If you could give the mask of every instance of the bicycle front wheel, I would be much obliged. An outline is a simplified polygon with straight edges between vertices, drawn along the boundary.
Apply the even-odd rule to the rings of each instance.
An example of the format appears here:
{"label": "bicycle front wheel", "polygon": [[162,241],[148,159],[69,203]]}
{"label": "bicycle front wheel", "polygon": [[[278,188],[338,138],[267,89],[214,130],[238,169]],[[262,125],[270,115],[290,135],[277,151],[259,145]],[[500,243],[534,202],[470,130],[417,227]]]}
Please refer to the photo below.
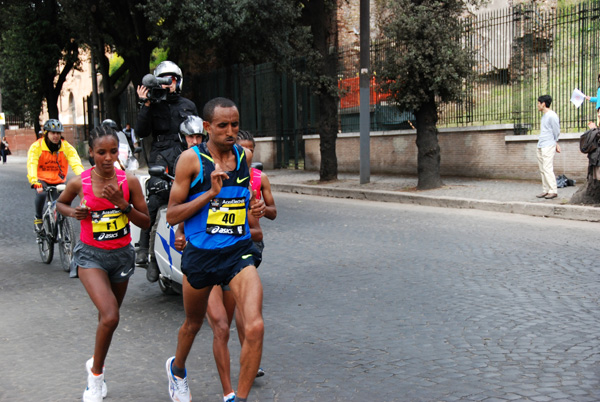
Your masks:
{"label": "bicycle front wheel", "polygon": [[70,220],[66,217],[61,217],[61,223],[59,226],[59,251],[61,262],[62,267],[65,272],[69,272],[72,258],[73,254],[73,249],[76,241],[74,232],[73,227]]}
{"label": "bicycle front wheel", "polygon": [[54,241],[52,237],[52,234],[48,232],[48,228],[52,228],[52,223],[50,222],[50,218],[49,214],[44,216],[43,228],[38,235],[38,245],[41,258],[44,263],[49,264],[51,263],[54,255]]}

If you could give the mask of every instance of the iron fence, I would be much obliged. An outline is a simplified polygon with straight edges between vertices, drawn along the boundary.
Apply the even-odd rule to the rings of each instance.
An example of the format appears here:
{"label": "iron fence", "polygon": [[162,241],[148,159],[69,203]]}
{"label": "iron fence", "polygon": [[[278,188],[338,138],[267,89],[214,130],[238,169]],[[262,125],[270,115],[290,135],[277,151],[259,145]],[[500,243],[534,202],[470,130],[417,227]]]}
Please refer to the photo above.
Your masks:
{"label": "iron fence", "polygon": [[20,115],[16,115],[5,113],[5,124],[6,128],[29,128],[33,125],[29,123],[25,116]]}
{"label": "iron fence", "polygon": [[[560,117],[563,131],[585,129],[588,121],[596,119],[594,105],[587,102],[577,109],[570,102],[571,93],[576,88],[591,96],[595,96],[600,70],[600,2],[596,0],[579,3],[573,6],[561,6],[555,9],[541,7],[534,2],[468,17],[464,20],[463,43],[474,51],[477,78],[472,82],[466,82],[461,102],[440,104],[438,126],[459,126],[513,123],[517,134],[538,130],[540,117],[537,111],[537,97],[544,94],[550,94],[554,100],[552,107]],[[342,90],[340,106],[341,131],[358,131],[358,64],[359,47],[340,49],[340,86]],[[373,84],[371,96],[371,130],[376,131],[407,127],[414,118],[409,111],[399,111],[385,94],[377,94],[377,86]],[[371,66],[378,66],[391,42],[378,42],[371,45]]]}
{"label": "iron fence", "polygon": [[[576,5],[545,9],[533,2],[487,13],[475,14],[464,19],[463,43],[473,49],[476,56],[476,80],[465,84],[462,102],[439,104],[439,127],[484,125],[513,122],[517,134],[531,133],[539,130],[540,117],[537,108],[537,96],[549,93],[554,99],[552,107],[560,117],[563,132],[585,130],[587,121],[596,120],[595,105],[587,101],[578,109],[569,102],[573,90],[577,88],[594,97],[599,86],[598,77],[600,73],[600,0],[587,0]],[[316,126],[319,98],[307,87],[301,85],[270,63],[254,66],[232,66],[198,76],[190,76],[185,79],[194,91],[192,99],[200,106],[215,96],[227,96],[240,106],[241,126],[258,136],[274,136],[277,140],[277,166],[300,166],[303,162],[304,149],[302,135],[319,132]],[[359,132],[359,47],[355,47],[339,49],[339,77],[340,99],[338,113],[340,132]],[[378,91],[375,77],[371,82],[370,106],[372,131],[411,128],[414,124],[414,115],[409,111],[399,110],[389,96]],[[134,123],[137,112],[135,90],[130,90],[122,96],[120,111],[120,123]],[[370,49],[372,66],[378,66],[390,44],[386,42],[373,42]],[[6,115],[8,125],[26,126],[26,119],[16,116]],[[90,100],[84,100],[84,106],[88,124],[93,122]],[[100,119],[105,118],[100,100]]]}
{"label": "iron fence", "polygon": [[194,99],[197,105],[203,105],[212,98],[219,96],[225,96],[235,101],[240,110],[240,127],[253,133],[254,137],[274,137],[276,141],[276,167],[290,167],[299,168],[304,162],[304,148],[303,135],[317,132],[316,121],[318,98],[312,94],[308,87],[300,85],[288,75],[276,69],[272,62],[254,66],[235,65],[192,78],[194,87],[201,89]]}

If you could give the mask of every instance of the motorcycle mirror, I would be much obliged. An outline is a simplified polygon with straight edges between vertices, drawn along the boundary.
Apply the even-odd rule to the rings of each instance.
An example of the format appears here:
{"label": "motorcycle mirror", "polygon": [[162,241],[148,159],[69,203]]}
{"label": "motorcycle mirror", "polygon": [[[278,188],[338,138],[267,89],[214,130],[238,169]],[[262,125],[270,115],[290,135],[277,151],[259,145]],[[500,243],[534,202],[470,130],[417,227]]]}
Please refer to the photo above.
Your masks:
{"label": "motorcycle mirror", "polygon": [[154,167],[150,167],[148,171],[151,176],[162,178],[165,173],[165,167],[163,166],[152,166]]}

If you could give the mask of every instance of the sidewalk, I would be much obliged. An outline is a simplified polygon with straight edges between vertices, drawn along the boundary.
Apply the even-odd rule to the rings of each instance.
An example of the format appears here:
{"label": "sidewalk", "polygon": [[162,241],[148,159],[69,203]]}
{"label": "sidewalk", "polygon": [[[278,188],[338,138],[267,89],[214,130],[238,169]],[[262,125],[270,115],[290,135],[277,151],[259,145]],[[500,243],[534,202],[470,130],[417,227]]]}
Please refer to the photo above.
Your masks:
{"label": "sidewalk", "polygon": [[[268,174],[274,192],[283,192],[342,198],[349,198],[375,201],[403,203],[437,207],[475,209],[493,212],[510,213],[594,222],[600,221],[600,208],[592,206],[568,205],[570,198],[579,188],[579,182],[574,186],[558,189],[558,198],[551,200],[539,199],[534,196],[542,192],[540,181],[479,179],[443,177],[444,186],[439,189],[416,191],[417,177],[385,175],[371,175],[369,184],[360,185],[358,174],[339,173],[337,182],[319,183],[319,173],[315,171],[282,169],[264,171]],[[23,164],[25,170],[26,156],[8,156],[8,164]],[[142,168],[137,174],[146,173]]]}
{"label": "sidewalk", "polygon": [[358,174],[339,173],[337,182],[319,183],[319,172],[287,169],[289,170],[269,170],[264,172],[268,174],[273,191],[342,198],[349,198],[388,202],[395,202],[438,207],[474,209],[495,212],[510,213],[586,221],[600,221],[600,208],[591,206],[569,205],[569,200],[582,183],[578,183],[574,186],[558,189],[558,198],[551,200],[539,199],[534,196],[542,192],[541,181],[505,180],[443,177],[444,186],[439,189],[416,191],[417,177],[382,175],[371,175],[369,182],[361,186]]}

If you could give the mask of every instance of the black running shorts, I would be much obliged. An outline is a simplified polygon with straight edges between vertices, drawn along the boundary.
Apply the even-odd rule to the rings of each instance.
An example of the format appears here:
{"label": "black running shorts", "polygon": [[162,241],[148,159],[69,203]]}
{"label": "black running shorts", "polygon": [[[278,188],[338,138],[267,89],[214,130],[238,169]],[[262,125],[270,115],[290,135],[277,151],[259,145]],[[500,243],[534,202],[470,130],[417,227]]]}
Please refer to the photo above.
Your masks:
{"label": "black running shorts", "polygon": [[227,285],[244,267],[251,266],[259,267],[261,260],[261,253],[250,239],[249,239],[221,249],[200,249],[188,243],[183,253],[182,260],[182,270],[191,286],[197,289],[215,285]]}
{"label": "black running shorts", "polygon": [[75,246],[73,252],[73,257],[70,268],[70,277],[74,278],[78,277],[78,269],[96,268],[104,270],[108,275],[110,282],[116,283],[126,281],[133,275],[135,267],[135,251],[131,244],[118,249],[107,250],[85,244],[80,241]]}

